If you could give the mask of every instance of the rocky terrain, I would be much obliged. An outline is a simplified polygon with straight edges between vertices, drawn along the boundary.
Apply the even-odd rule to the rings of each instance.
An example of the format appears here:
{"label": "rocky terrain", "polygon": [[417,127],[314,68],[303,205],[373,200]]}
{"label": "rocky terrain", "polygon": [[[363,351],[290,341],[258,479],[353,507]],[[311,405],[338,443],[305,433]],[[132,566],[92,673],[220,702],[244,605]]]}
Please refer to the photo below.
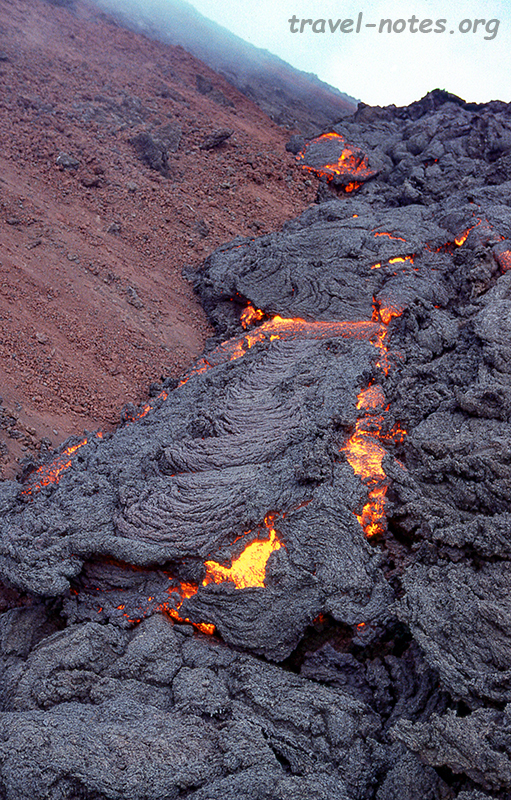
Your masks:
{"label": "rocky terrain", "polygon": [[1,695],[0,796],[8,800],[74,798],[145,800],[152,798],[344,798],[348,800],[506,800],[511,796],[509,567],[510,477],[509,295],[511,291],[511,107],[499,102],[477,107],[437,90],[408,108],[360,108],[355,115],[303,148],[299,163],[322,180],[316,203],[276,232],[234,240],[213,252],[195,274],[195,288],[216,334],[197,363],[112,434],[69,442],[66,451],[23,481],[0,483],[0,574],[4,583],[0,635],[3,676]]}
{"label": "rocky terrain", "polygon": [[302,134],[313,136],[342,117],[355,111],[357,103],[355,99],[319,80],[315,75],[297,70],[270,52],[256,47],[203,16],[186,0],[170,0],[160,5],[150,4],[146,6],[134,0],[126,0],[121,4],[115,0],[94,0],[96,5],[113,13],[124,25],[158,40],[183,47],[225,78],[241,92],[251,99],[276,122],[299,130]]}
{"label": "rocky terrain", "polygon": [[0,465],[4,478],[20,473],[20,462],[51,450],[71,434],[89,430],[113,430],[124,405],[147,399],[150,384],[181,373],[201,352],[212,331],[188,281],[180,273],[188,265],[197,267],[212,250],[237,236],[251,236],[275,230],[311,202],[316,190],[285,148],[289,136],[232,85],[181,49],[157,43],[123,28],[95,7],[84,4],[8,1],[0,5],[0,129],[2,139],[0,193],[1,274],[0,293]]}

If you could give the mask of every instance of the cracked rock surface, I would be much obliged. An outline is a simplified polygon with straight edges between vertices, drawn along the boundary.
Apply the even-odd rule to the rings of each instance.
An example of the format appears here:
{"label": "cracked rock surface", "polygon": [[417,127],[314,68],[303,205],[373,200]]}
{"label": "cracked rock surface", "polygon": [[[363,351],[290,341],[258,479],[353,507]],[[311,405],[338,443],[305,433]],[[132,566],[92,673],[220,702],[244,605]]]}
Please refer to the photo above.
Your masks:
{"label": "cracked rock surface", "polygon": [[[509,552],[511,428],[509,322],[511,223],[508,162],[511,110],[501,102],[474,107],[442,91],[406,108],[360,109],[336,131],[367,156],[368,167],[357,191],[346,194],[342,180],[321,183],[317,203],[278,233],[231,242],[213,253],[196,277],[196,288],[218,335],[194,370],[139,418],[79,449],[56,483],[36,486],[37,473],[23,485],[5,482],[0,487],[0,568],[7,608],[0,618],[1,692],[0,797],[101,800],[176,798],[345,798],[349,800],[479,800],[509,797],[510,615]],[[277,541],[259,581],[211,580],[211,564],[231,575],[248,547]],[[385,527],[368,540],[360,523],[378,479],[386,482]],[[370,478],[354,473],[349,446],[368,435],[380,454]],[[261,311],[259,326],[244,331],[239,314],[248,304]],[[365,409],[359,397],[374,386],[384,401]],[[274,314],[300,319],[280,330]]]}

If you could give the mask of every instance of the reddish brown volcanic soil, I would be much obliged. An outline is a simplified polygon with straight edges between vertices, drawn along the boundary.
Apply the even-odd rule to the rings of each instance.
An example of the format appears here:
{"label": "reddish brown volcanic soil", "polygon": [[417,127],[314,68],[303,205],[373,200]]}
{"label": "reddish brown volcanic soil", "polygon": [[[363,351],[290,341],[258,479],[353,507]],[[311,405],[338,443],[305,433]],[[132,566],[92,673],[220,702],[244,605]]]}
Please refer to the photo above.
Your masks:
{"label": "reddish brown volcanic soil", "polygon": [[[3,478],[17,473],[19,460],[41,448],[41,438],[52,448],[72,433],[115,426],[124,403],[145,400],[150,383],[182,372],[200,353],[211,330],[189,284],[180,276],[184,265],[198,265],[214,248],[238,235],[245,236],[274,230],[309,204],[316,190],[284,148],[290,132],[278,127],[243,95],[182,49],[165,46],[125,30],[83,3],[74,12],[39,1],[6,0],[0,7],[0,347],[0,458]],[[145,131],[170,142],[167,178],[138,159],[130,139]],[[206,136],[222,128],[234,131],[230,139],[213,150],[199,149]],[[197,91],[197,74],[210,81],[214,89],[205,95]],[[56,162],[62,153],[80,163],[74,168]]]}

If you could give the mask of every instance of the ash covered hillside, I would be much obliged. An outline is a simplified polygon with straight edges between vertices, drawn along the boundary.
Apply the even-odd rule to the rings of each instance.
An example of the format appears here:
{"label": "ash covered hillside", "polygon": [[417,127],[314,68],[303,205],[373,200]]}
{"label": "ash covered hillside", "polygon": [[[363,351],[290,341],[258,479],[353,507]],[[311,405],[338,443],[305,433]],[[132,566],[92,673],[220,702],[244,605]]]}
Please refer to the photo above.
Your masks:
{"label": "ash covered hillside", "polygon": [[124,404],[144,400],[151,382],[179,374],[200,354],[211,330],[188,282],[180,276],[184,265],[198,266],[211,251],[238,235],[250,236],[276,229],[311,202],[315,193],[310,176],[301,173],[284,147],[290,135],[270,120],[255,104],[207,66],[184,51],[122,28],[111,18],[86,3],[11,2],[0,4],[0,131],[2,136],[0,210],[1,257],[0,304],[0,476],[20,474],[20,461],[61,444],[71,433],[91,429],[112,429]]}
{"label": "ash covered hillside", "polygon": [[[319,80],[315,75],[298,70],[268,51],[256,47],[200,14],[192,5],[184,0],[173,0],[164,4],[141,4],[133,0],[121,4],[114,0],[93,0],[97,5],[114,13],[124,24],[153,38],[183,47],[221,75],[241,92],[254,102],[278,124],[299,129],[303,135],[316,135],[326,126],[353,112],[358,104],[354,98]],[[210,93],[211,89],[204,85],[203,92]]]}
{"label": "ash covered hillside", "polygon": [[501,102],[476,107],[438,90],[406,108],[360,108],[356,115],[307,145],[299,160],[307,172],[322,176],[318,202],[277,233],[235,241],[216,250],[196,274],[196,288],[218,336],[194,367],[111,435],[70,442],[59,458],[33,472],[24,483],[1,483],[0,573],[4,584],[0,623],[3,678],[1,695],[0,796],[7,798],[193,798],[344,798],[348,800],[476,800],[508,798],[511,793],[509,567],[511,413],[508,342],[511,247],[510,179],[511,108]]}

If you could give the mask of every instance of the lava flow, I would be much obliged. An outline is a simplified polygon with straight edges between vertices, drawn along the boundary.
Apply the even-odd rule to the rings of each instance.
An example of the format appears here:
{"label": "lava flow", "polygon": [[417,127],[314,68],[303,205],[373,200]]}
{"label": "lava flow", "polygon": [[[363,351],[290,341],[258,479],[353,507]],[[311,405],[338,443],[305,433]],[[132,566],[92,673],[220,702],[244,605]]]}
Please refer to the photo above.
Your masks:
{"label": "lava flow", "polygon": [[[386,475],[382,466],[382,461],[387,452],[380,442],[382,438],[402,443],[406,431],[398,424],[388,433],[383,435],[384,412],[389,409],[385,405],[385,397],[381,386],[372,384],[357,396],[357,409],[365,413],[357,419],[354,433],[341,449],[354,471],[366,484],[369,488],[368,500],[360,514],[356,514],[358,520],[368,538],[384,533],[386,529],[386,519],[385,506],[387,490]],[[386,341],[387,327],[393,317],[399,316],[404,308],[397,303],[393,305],[386,305],[374,310],[373,319],[380,319],[385,325],[383,335],[373,340],[373,344],[382,350],[382,357],[376,364],[386,376],[389,370]],[[374,413],[381,409],[382,414]]]}
{"label": "lava flow", "polygon": [[347,459],[354,471],[370,488],[368,499],[360,515],[356,515],[367,537],[371,538],[386,531],[386,521],[385,504],[387,491],[386,476],[382,466],[382,461],[387,452],[379,442],[382,438],[402,443],[406,431],[397,424],[389,433],[382,435],[384,416],[374,412],[379,410],[386,411],[384,393],[380,385],[371,385],[366,389],[361,391],[357,398],[357,409],[366,412],[357,421],[354,433],[341,450],[346,454]]}
{"label": "lava flow", "polygon": [[[371,321],[353,322],[348,321],[310,322],[301,318],[286,318],[276,315],[263,321],[266,313],[249,303],[240,316],[244,329],[256,325],[242,337],[231,339],[221,345],[206,358],[201,359],[179,385],[185,384],[190,378],[224,362],[239,359],[257,342],[279,340],[299,337],[316,339],[340,337],[366,340],[382,350],[382,356],[377,365],[384,374],[388,373],[386,338],[388,325],[392,318],[402,313],[403,306],[388,303],[375,309]],[[368,503],[359,519],[367,535],[373,535],[381,529],[384,516],[384,503],[386,487],[380,484],[386,478],[380,463],[386,450],[377,443],[382,427],[374,417],[369,422],[364,418],[358,420],[355,432],[344,449],[350,464],[363,480],[377,484],[371,487]],[[263,586],[266,563],[270,554],[282,546],[272,525],[272,517],[267,517],[265,521],[269,532],[269,539],[253,541],[229,568],[208,560],[205,565],[207,570],[204,585],[230,580],[239,588]],[[30,495],[44,486],[58,482],[63,472],[71,466],[73,454],[88,442],[85,437],[81,442],[66,449],[50,465],[44,465],[34,472],[23,494]],[[175,585],[170,591],[178,594],[180,598],[176,607],[166,603],[160,608],[175,619],[180,619],[178,611],[185,599],[196,593],[199,587],[191,584],[180,584],[177,589]],[[137,414],[127,418],[128,423],[144,418],[154,406],[147,403]],[[166,400],[169,394],[163,390],[157,399]],[[375,397],[375,389],[369,395]],[[368,408],[361,404],[358,408]]]}
{"label": "lava flow", "polygon": [[269,533],[269,539],[252,541],[238,557],[232,561],[232,567],[225,567],[213,561],[205,561],[207,573],[202,586],[212,583],[221,583],[227,581],[232,581],[238,589],[247,588],[264,587],[266,567],[269,556],[283,546],[273,526],[273,522],[276,515],[268,514],[264,520]]}
{"label": "lava flow", "polygon": [[[256,539],[247,544],[239,556],[233,559],[230,568],[212,560],[205,561],[206,574],[201,586],[231,582],[237,589],[254,588],[264,588],[265,584],[267,562],[271,554],[284,547],[274,526],[274,521],[277,515],[271,512],[265,516],[264,524],[267,530],[268,538]],[[172,574],[167,574],[171,585],[167,591],[170,599],[156,606],[152,602],[154,598],[149,597],[145,609],[138,608],[136,619],[134,614],[122,614],[133,624],[137,624],[144,617],[151,613],[157,612],[164,613],[176,622],[192,624],[195,628],[205,634],[212,635],[215,631],[215,625],[202,622],[198,623],[180,615],[179,611],[185,600],[195,596],[200,588],[197,584],[177,581]],[[116,607],[124,612],[125,605]],[[244,536],[250,535],[251,531],[247,531]]]}
{"label": "lava flow", "polygon": [[[79,443],[69,446],[56,456],[52,462],[40,466],[29,475],[26,481],[26,485],[21,494],[28,497],[40,491],[43,487],[58,483],[62,475],[72,464],[72,458],[76,452],[90,441],[90,437],[84,437]],[[147,402],[138,413],[132,415],[126,416],[125,421],[129,424],[145,417],[155,406]],[[158,400],[166,400],[169,394],[164,390],[155,398]],[[100,430],[94,434],[95,438],[102,439],[104,435]]]}
{"label": "lava flow", "polygon": [[[219,346],[205,358],[201,358],[192,369],[182,380],[180,385],[184,385],[191,377],[202,373],[221,363],[238,359],[243,356],[258,342],[290,339],[297,338],[312,338],[317,339],[341,337],[368,340],[382,336],[385,331],[379,320],[358,322],[342,321],[309,322],[301,318],[284,318],[279,315],[275,315],[241,337],[228,340]],[[242,324],[246,328],[260,320],[265,316],[263,312],[250,306],[242,313]]]}
{"label": "lava flow", "polygon": [[[406,431],[398,425],[388,434],[382,435],[384,414],[374,414],[375,410],[385,411],[385,399],[382,388],[376,385],[371,385],[360,393],[357,399],[357,409],[366,412],[357,421],[355,431],[342,449],[354,471],[370,488],[368,501],[357,518],[368,538],[383,533],[386,529],[385,503],[387,490],[386,477],[381,462],[387,451],[380,443],[381,439],[402,441]],[[371,322],[309,323],[300,319],[286,319],[276,316],[264,323],[245,339],[251,336],[257,341],[271,330],[277,330],[278,334],[270,335],[270,340],[291,335],[312,335],[316,338],[339,335],[366,338],[382,351],[382,355],[376,366],[387,376],[389,369],[386,340],[390,321],[402,314],[404,306],[398,302],[387,301],[379,307],[375,305]],[[223,568],[214,573],[222,578],[228,575],[235,581],[234,563],[230,571]],[[261,319],[261,312],[250,306],[250,319],[256,321]],[[241,351],[238,343],[232,351],[231,358],[236,358]],[[413,257],[398,259],[404,261],[409,259],[413,262]],[[245,320],[249,315],[245,311]]]}
{"label": "lava flow", "polygon": [[[43,487],[53,484],[58,483],[63,472],[71,466],[72,458],[77,451],[87,444],[89,438],[83,438],[81,441],[64,449],[50,464],[43,464],[29,476],[29,485],[22,490],[21,494],[29,496],[38,491]],[[103,434],[99,432],[94,435],[98,438],[102,438]]]}
{"label": "lava flow", "polygon": [[349,146],[343,136],[333,131],[322,135],[309,142],[297,158],[303,168],[319,177],[324,177],[329,181],[345,177],[344,190],[349,193],[359,188],[368,177],[372,177],[374,172],[370,170],[367,157],[360,149]]}

